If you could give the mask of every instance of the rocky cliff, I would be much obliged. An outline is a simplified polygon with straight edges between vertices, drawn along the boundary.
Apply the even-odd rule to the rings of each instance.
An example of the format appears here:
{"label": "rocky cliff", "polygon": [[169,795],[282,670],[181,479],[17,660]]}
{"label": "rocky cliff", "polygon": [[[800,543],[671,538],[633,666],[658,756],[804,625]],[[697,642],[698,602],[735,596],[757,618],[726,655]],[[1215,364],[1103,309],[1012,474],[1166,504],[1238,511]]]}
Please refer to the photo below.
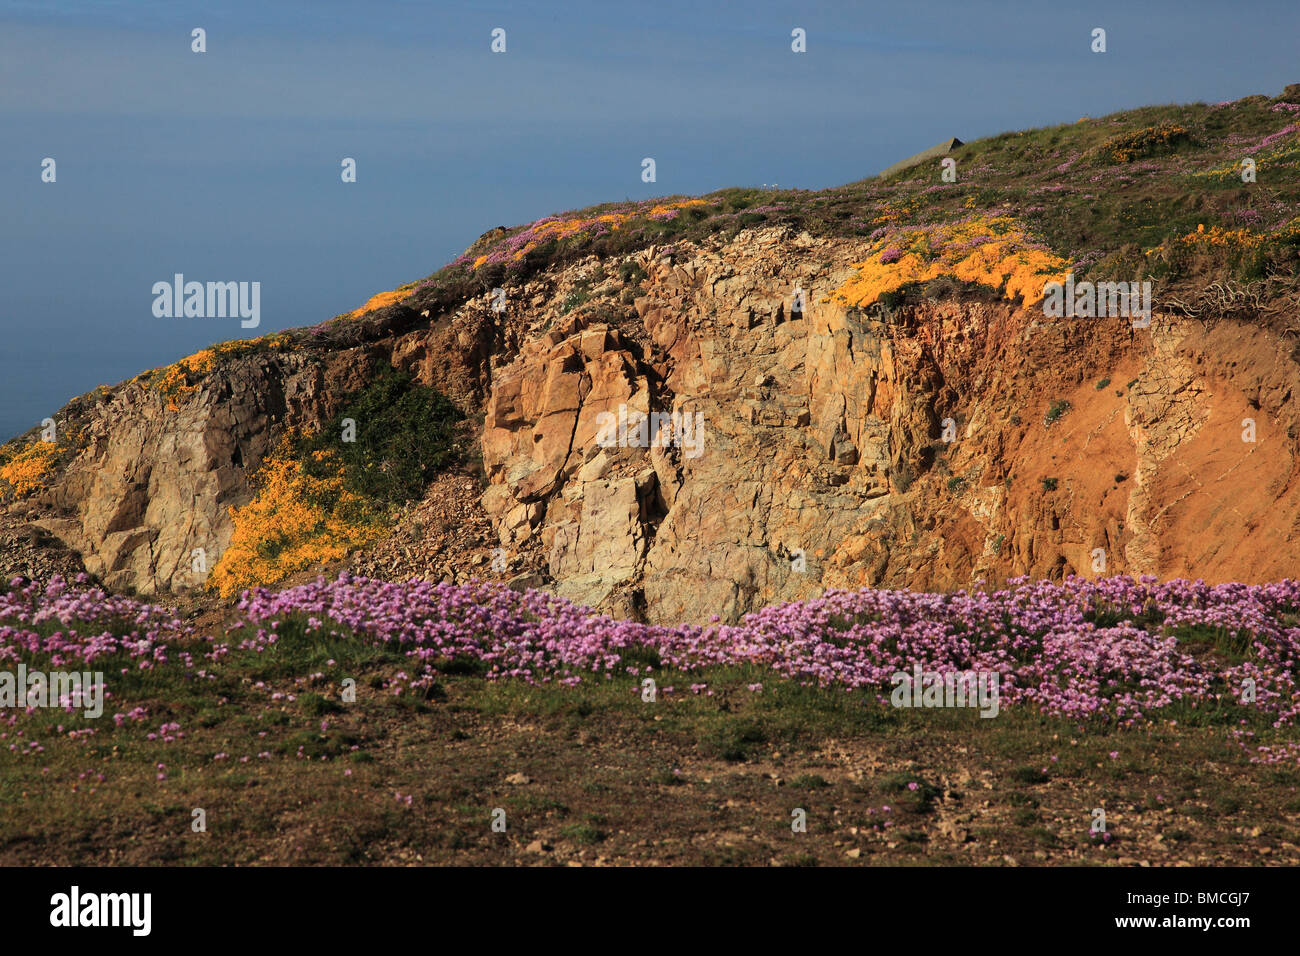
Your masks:
{"label": "rocky cliff", "polygon": [[[151,592],[201,584],[191,556],[201,547],[214,562],[230,537],[229,506],[247,501],[251,477],[279,426],[321,421],[365,376],[368,361],[389,361],[485,410],[480,436],[486,487],[467,481],[454,490],[461,524],[470,510],[492,537],[457,543],[462,569],[493,573],[482,557],[498,545],[512,564],[523,554],[538,581],[579,602],[664,622],[739,615],[756,607],[830,587],[877,586],[946,589],[1023,574],[1055,578],[1104,566],[1107,572],[1261,580],[1299,573],[1296,402],[1300,370],[1277,334],[1239,322],[1209,325],[1156,313],[1150,330],[1135,330],[1126,319],[1050,319],[992,296],[967,295],[863,312],[828,300],[863,255],[862,247],[774,228],[747,231],[728,243],[645,250],[631,259],[645,273],[631,308],[620,305],[626,285],[615,279],[593,287],[594,257],[524,286],[504,314],[492,312],[489,296],[469,302],[449,322],[335,352],[286,351],[242,358],[214,373],[175,409],[140,383],[130,383],[91,412],[85,446],[41,499],[53,512],[33,521],[68,545],[107,585]],[[636,424],[658,411],[698,424],[695,432],[641,431]],[[443,575],[455,571],[409,555],[386,572]],[[583,308],[565,311],[574,287],[593,290]],[[518,349],[490,349],[507,328]],[[602,429],[622,409],[625,431]],[[795,289],[804,290],[804,312],[792,311]]]}
{"label": "rocky cliff", "polygon": [[[594,244],[524,272],[500,272],[451,296],[410,287],[337,322],[174,375],[143,376],[66,409],[60,427],[77,426],[43,486],[8,506],[5,573],[26,572],[36,531],[58,541],[109,586],[151,593],[196,587],[231,539],[231,509],[250,500],[257,470],[284,429],[310,429],[333,415],[380,364],[392,364],[453,398],[467,413],[482,466],[448,473],[398,515],[384,541],[354,553],[347,563],[367,574],[439,578],[500,577],[546,587],[578,602],[657,622],[731,620],[757,607],[835,587],[880,586],[943,590],[1016,576],[1122,573],[1253,581],[1300,575],[1296,328],[1300,310],[1275,284],[1247,295],[1229,282],[1218,309],[1206,306],[1210,275],[1197,273],[1201,297],[1191,304],[1187,284],[1164,287],[1148,329],[1123,318],[1052,318],[1036,303],[955,267],[956,282],[913,284],[907,294],[856,302],[845,294],[869,263],[908,264],[908,250],[890,248],[893,224],[829,234],[756,214],[758,222],[612,249]],[[553,219],[519,232],[493,231],[456,262],[467,276],[490,275],[500,249],[527,263],[535,244],[569,236],[568,220]],[[641,211],[650,220],[692,212],[693,200]],[[635,213],[617,212],[580,220],[619,227]]]}
{"label": "rocky cliff", "polygon": [[[557,591],[576,600],[666,622],[740,613],[827,587],[876,586],[946,589],[1023,574],[1044,577],[1096,572],[1265,580],[1299,572],[1295,394],[1300,372],[1286,342],[1265,331],[1235,323],[1210,327],[1157,313],[1150,330],[1134,330],[1128,320],[1056,320],[992,299],[933,301],[874,315],[844,309],[818,293],[837,286],[861,249],[769,230],[717,248],[645,253],[645,295],[636,299],[635,331],[572,319],[530,343],[494,378],[482,439],[489,486],[482,500],[506,548],[539,541]],[[662,410],[700,416],[699,455],[674,447],[601,447],[597,417],[623,405],[635,416]],[[795,288],[810,292],[804,313],[790,311]],[[1254,422],[1253,441],[1242,440],[1246,419]]]}

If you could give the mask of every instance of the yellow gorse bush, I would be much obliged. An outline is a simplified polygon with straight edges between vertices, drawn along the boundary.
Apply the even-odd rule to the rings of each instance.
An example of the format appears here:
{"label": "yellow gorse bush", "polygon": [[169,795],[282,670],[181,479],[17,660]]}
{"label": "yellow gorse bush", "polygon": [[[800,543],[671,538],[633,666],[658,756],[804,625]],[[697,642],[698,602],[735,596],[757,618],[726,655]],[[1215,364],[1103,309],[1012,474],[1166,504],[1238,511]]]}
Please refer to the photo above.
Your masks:
{"label": "yellow gorse bush", "polygon": [[248,587],[271,585],[317,563],[334,561],[345,557],[350,550],[370,544],[384,535],[388,517],[345,488],[343,466],[333,451],[317,451],[311,456],[321,476],[310,474],[292,454],[291,434],[263,464],[256,477],[257,495],[248,505],[230,510],[234,528],[230,544],[212,571],[207,585],[227,598]]}
{"label": "yellow gorse bush", "polygon": [[706,200],[700,199],[690,199],[685,201],[658,204],[653,207],[648,215],[652,216],[663,215],[672,211],[690,207],[708,204]]}
{"label": "yellow gorse bush", "polygon": [[356,318],[375,310],[399,303],[410,297],[415,288],[416,283],[410,283],[394,290],[378,293],[370,298],[365,304],[347,315],[351,318]]}
{"label": "yellow gorse bush", "polygon": [[1152,127],[1118,134],[1100,145],[1097,150],[1098,154],[1107,161],[1114,164],[1128,163],[1156,152],[1190,141],[1191,135],[1187,128],[1176,124],[1165,123]]}
{"label": "yellow gorse bush", "polygon": [[1228,229],[1218,225],[1213,225],[1207,229],[1204,224],[1198,224],[1196,231],[1168,239],[1160,246],[1144,250],[1145,255],[1149,257],[1165,249],[1176,251],[1225,252],[1251,252],[1272,247],[1283,247],[1300,245],[1300,218],[1296,218],[1265,233],[1242,228]]}
{"label": "yellow gorse bush", "polygon": [[664,215],[675,210],[705,204],[704,200],[692,199],[683,201],[658,204],[647,214],[637,213],[607,213],[588,218],[563,219],[540,223],[533,228],[533,237],[512,255],[513,260],[520,261],[535,248],[551,240],[562,240],[582,232],[595,225],[603,223],[616,230],[633,219],[648,216]]}
{"label": "yellow gorse bush", "polygon": [[59,448],[55,442],[37,441],[30,444],[0,466],[0,481],[8,485],[16,496],[23,497],[44,489],[49,478],[53,471]]}
{"label": "yellow gorse bush", "polygon": [[1245,229],[1227,229],[1214,224],[1208,231],[1203,224],[1199,224],[1196,231],[1173,239],[1174,244],[1188,247],[1207,248],[1237,248],[1254,249],[1267,242],[1269,238],[1264,234],[1258,233]]}
{"label": "yellow gorse bush", "polygon": [[883,295],[897,290],[906,285],[947,276],[997,289],[1009,300],[1022,299],[1025,305],[1041,301],[1046,281],[1064,282],[1070,264],[1033,242],[1012,216],[977,217],[961,222],[901,229],[874,244],[867,259],[854,265],[858,274],[831,293],[831,299],[853,307],[867,307]]}
{"label": "yellow gorse bush", "polygon": [[168,410],[178,411],[178,400],[189,397],[200,389],[199,381],[216,367],[221,359],[246,352],[268,349],[274,350],[287,347],[291,342],[288,336],[278,334],[252,339],[226,341],[204,349],[150,374],[147,387],[161,392],[168,397]]}
{"label": "yellow gorse bush", "polygon": [[880,207],[876,215],[871,220],[873,225],[882,226],[896,225],[912,219],[917,216],[921,201],[920,197],[913,196],[886,203]]}

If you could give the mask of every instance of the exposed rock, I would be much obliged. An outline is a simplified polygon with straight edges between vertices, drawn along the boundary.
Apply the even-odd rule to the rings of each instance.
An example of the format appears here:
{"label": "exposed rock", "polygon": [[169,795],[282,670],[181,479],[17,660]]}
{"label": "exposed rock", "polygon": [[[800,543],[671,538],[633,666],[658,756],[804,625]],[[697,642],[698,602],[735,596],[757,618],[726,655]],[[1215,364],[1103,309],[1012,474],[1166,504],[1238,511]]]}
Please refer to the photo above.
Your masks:
{"label": "exposed rock", "polygon": [[341,352],[323,361],[305,353],[263,354],[232,360],[207,377],[199,390],[168,408],[168,397],[138,381],[128,383],[93,413],[88,428],[88,445],[40,501],[54,513],[35,522],[80,554],[86,569],[111,589],[133,588],[144,594],[199,585],[228,543],[232,530],[228,510],[250,499],[249,480],[278,436],[277,427],[303,428],[333,414],[338,396],[363,381],[374,362],[364,353]]}
{"label": "exposed rock", "polygon": [[28,522],[30,507],[21,507],[16,513],[6,514],[0,510],[0,587],[15,578],[46,582],[56,574],[70,581],[85,570],[77,554],[66,547],[38,524]]}
{"label": "exposed rock", "polygon": [[[1287,344],[1265,329],[1233,321],[1210,327],[1157,314],[1149,330],[1135,331],[1123,320],[1055,319],[990,298],[926,301],[879,315],[841,308],[827,294],[851,276],[866,244],[766,228],[629,256],[646,274],[634,287],[616,279],[619,263],[588,258],[507,289],[508,309],[498,314],[486,292],[443,314],[392,306],[348,325],[323,347],[249,356],[224,364],[174,409],[138,381],[120,386],[90,414],[86,446],[42,497],[11,509],[2,569],[24,574],[18,541],[30,525],[80,555],[86,569],[112,587],[152,592],[198,585],[192,554],[201,547],[211,568],[230,539],[229,509],[250,499],[249,480],[286,426],[306,427],[325,419],[383,361],[407,369],[481,417],[482,476],[464,470],[443,475],[401,516],[389,538],[352,560],[354,570],[387,578],[494,579],[522,588],[544,586],[580,603],[655,622],[731,620],[764,605],[851,586],[955,589],[1022,575],[1125,573],[1262,581],[1299,573],[1300,485],[1296,459],[1300,373]],[[790,310],[796,286],[808,294],[802,312]],[[1246,418],[1254,421],[1255,442],[1241,440]]]}
{"label": "exposed rock", "polygon": [[[1093,572],[1101,548],[1106,573],[1268,578],[1297,572],[1290,539],[1300,514],[1294,459],[1296,365],[1276,362],[1277,344],[1266,331],[1219,328],[1212,334],[1158,315],[1150,333],[1135,332],[1120,320],[1055,320],[994,301],[927,302],[885,321],[831,304],[825,294],[847,275],[853,245],[769,230],[745,234],[723,250],[677,249],[670,263],[646,253],[648,280],[635,305],[650,348],[642,350],[606,327],[570,322],[525,347],[496,377],[483,436],[484,464],[491,484],[482,501],[504,544],[541,535],[557,592],[575,600],[660,622],[736,617],[765,604],[817,594],[823,587],[896,586],[944,589],[1023,574],[1051,577]],[[703,426],[698,456],[656,446],[630,426],[628,447],[602,448],[595,441],[599,414],[617,415],[621,404],[631,421],[655,412],[699,415]],[[1257,445],[1242,444],[1239,421],[1259,404]],[[795,286],[812,292],[804,314],[785,311]],[[1044,426],[1048,405],[1068,400],[1069,412]],[[957,441],[942,442],[944,419],[953,419]],[[1194,523],[1215,522],[1214,537],[1199,534]],[[1245,495],[1230,477],[1251,474]],[[812,263],[837,264],[818,276]]]}

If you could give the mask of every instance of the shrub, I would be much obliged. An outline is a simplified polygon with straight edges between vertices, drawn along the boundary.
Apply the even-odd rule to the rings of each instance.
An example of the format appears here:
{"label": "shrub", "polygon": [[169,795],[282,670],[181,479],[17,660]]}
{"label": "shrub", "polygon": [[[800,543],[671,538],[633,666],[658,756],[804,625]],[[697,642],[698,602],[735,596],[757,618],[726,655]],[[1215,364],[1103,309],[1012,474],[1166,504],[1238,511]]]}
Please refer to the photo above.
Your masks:
{"label": "shrub", "polygon": [[642,283],[647,278],[647,274],[643,267],[637,262],[633,260],[627,260],[621,264],[618,271],[620,278],[625,284],[634,286]]}
{"label": "shrub", "polygon": [[[444,396],[433,389],[415,383],[407,373],[388,368],[353,397],[318,433],[298,440],[293,456],[306,464],[307,473],[320,478],[333,469],[332,457],[316,458],[319,452],[331,452],[344,467],[344,487],[358,496],[380,504],[395,505],[420,497],[431,478],[462,457],[455,438],[455,425],[464,415]],[[341,442],[344,418],[356,422],[356,441]]]}
{"label": "shrub", "polygon": [[832,298],[849,306],[867,306],[876,301],[887,303],[887,295],[914,286],[922,289],[935,280],[947,277],[954,285],[958,282],[1001,290],[1007,300],[1021,299],[1026,305],[1041,300],[1044,283],[1049,280],[1063,281],[1069,266],[1065,260],[1045,250],[1014,217],[1006,216],[975,216],[967,220],[905,228],[878,239],[864,260],[855,264],[857,275],[832,292]]}
{"label": "shrub", "polygon": [[[207,584],[226,598],[247,587],[272,584],[316,563],[336,561],[384,536],[389,525],[391,508],[421,495],[430,478],[460,458],[453,427],[463,416],[450,401],[434,390],[414,383],[408,374],[388,368],[352,397],[343,410],[312,436],[286,434],[277,449],[263,462],[254,480],[257,496],[246,506],[231,510],[234,527],[230,545],[213,569]],[[355,421],[355,441],[342,441],[344,418]]]}
{"label": "shrub", "polygon": [[1096,155],[1102,162],[1110,164],[1122,164],[1150,156],[1172,152],[1180,146],[1192,143],[1192,136],[1184,126],[1168,123],[1163,123],[1155,126],[1119,134],[1103,142],[1096,150]]}
{"label": "shrub", "polygon": [[566,314],[590,300],[591,296],[590,292],[586,287],[580,286],[571,291],[561,304],[560,313]]}
{"label": "shrub", "polygon": [[195,394],[200,390],[202,380],[224,362],[242,356],[287,349],[292,346],[292,338],[285,334],[274,334],[253,339],[230,340],[203,349],[168,366],[141,374],[137,378],[142,380],[146,389],[159,392],[167,398],[169,412],[179,410],[178,402]]}
{"label": "shrub", "polygon": [[1071,407],[1070,402],[1063,400],[1054,400],[1051,403],[1045,417],[1045,425],[1049,426],[1061,418]]}
{"label": "shrub", "polygon": [[209,576],[208,586],[228,598],[247,587],[272,584],[315,563],[339,560],[354,548],[368,544],[384,535],[384,515],[369,507],[363,499],[346,489],[343,466],[335,452],[321,451],[314,455],[311,474],[293,454],[293,440],[290,434],[264,463],[255,480],[256,497],[244,507],[230,509],[234,527],[230,543]]}
{"label": "shrub", "polygon": [[23,497],[42,490],[53,472],[59,449],[56,443],[51,441],[35,441],[18,451],[9,453],[7,458],[0,457],[0,488],[6,487],[14,496]]}
{"label": "shrub", "polygon": [[348,315],[352,318],[357,318],[367,313],[399,303],[410,297],[415,287],[415,283],[410,283],[398,289],[379,293],[373,296],[364,304]]}

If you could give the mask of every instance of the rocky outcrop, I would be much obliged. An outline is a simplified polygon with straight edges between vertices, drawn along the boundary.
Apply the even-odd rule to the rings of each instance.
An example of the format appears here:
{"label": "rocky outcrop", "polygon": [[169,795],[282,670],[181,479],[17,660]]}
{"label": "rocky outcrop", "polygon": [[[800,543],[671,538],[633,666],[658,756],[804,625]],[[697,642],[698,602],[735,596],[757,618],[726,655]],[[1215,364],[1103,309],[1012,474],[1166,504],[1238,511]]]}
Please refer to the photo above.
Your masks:
{"label": "rocky outcrop", "polygon": [[334,353],[327,361],[306,353],[261,355],[234,360],[210,374],[196,392],[177,400],[139,380],[125,384],[93,409],[86,430],[87,446],[40,501],[55,512],[34,522],[80,555],[86,569],[112,589],[132,589],[146,594],[200,585],[231,537],[230,507],[245,503],[251,495],[249,480],[285,426],[302,429],[334,413],[339,397],[365,380],[374,363],[363,350]]}
{"label": "rocky outcrop", "polygon": [[[1011,577],[1125,572],[1260,580],[1298,573],[1294,392],[1298,369],[1269,333],[1232,324],[1213,331],[1158,315],[1150,330],[1134,330],[1123,320],[1055,320],[993,300],[925,302],[894,313],[846,311],[825,294],[844,280],[853,246],[770,230],[746,235],[723,250],[683,249],[643,256],[648,278],[635,304],[645,346],[602,323],[570,319],[530,344],[494,380],[481,442],[490,486],[482,499],[505,549],[539,540],[556,590],[572,599],[660,622],[736,617],[753,608],[834,587],[879,586],[945,589]],[[699,454],[636,434],[638,421],[653,414],[699,417]],[[622,407],[631,439],[606,448],[598,440],[602,415],[617,416]],[[1255,441],[1242,441],[1243,420],[1254,417]],[[796,288],[805,291],[805,311],[793,312]]]}
{"label": "rocky outcrop", "polygon": [[[1246,322],[1202,323],[1157,314],[1149,330],[1134,330],[1125,320],[1059,319],[971,293],[889,309],[847,310],[828,295],[850,277],[864,245],[769,227],[701,243],[648,249],[617,263],[587,259],[506,288],[506,309],[487,291],[445,314],[423,315],[398,305],[377,311],[318,347],[246,356],[223,364],[174,405],[140,379],[116,388],[90,413],[83,449],[23,520],[68,546],[110,587],[156,592],[194,586],[196,548],[211,568],[231,537],[229,509],[250,499],[250,478],[285,427],[308,428],[327,418],[383,361],[408,370],[481,416],[482,479],[464,472],[437,480],[424,502],[406,511],[389,539],[354,562],[366,574],[462,579],[480,574],[549,588],[578,602],[657,622],[733,620],[754,608],[836,587],[959,588],[1020,575],[1131,573],[1259,581],[1300,574],[1297,388],[1300,378],[1290,343]],[[13,525],[13,542],[31,537]]]}

